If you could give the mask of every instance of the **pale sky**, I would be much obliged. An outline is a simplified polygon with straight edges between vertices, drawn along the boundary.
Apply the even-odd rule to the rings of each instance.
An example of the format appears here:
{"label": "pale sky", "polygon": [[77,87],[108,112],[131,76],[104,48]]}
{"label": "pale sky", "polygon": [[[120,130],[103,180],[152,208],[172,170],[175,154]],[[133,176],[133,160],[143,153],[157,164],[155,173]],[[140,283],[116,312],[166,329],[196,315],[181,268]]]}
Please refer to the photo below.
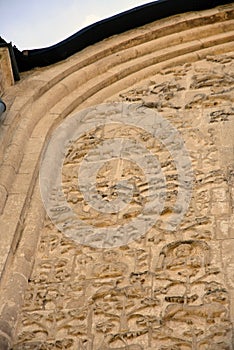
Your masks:
{"label": "pale sky", "polygon": [[0,0],[0,36],[8,42],[10,42],[21,50],[46,47],[57,43],[75,33],[88,25],[111,16],[132,8],[151,2],[153,2],[149,0],[101,0],[97,1],[93,0]]}

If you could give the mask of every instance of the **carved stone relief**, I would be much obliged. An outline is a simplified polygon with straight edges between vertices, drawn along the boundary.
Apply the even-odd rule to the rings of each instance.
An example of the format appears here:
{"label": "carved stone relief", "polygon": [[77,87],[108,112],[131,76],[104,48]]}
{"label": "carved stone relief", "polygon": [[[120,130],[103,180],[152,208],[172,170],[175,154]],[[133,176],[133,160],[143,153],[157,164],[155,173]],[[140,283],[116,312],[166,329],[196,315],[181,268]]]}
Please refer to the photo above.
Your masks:
{"label": "carved stone relief", "polygon": [[[126,161],[123,165],[122,174],[124,178],[131,179],[135,186],[134,197],[124,217],[113,215],[111,219],[87,206],[82,196],[76,189],[76,174],[70,163],[78,165],[80,160],[95,144],[95,139],[102,131],[110,136],[125,133],[147,145],[153,154],[157,154],[167,182],[167,192],[166,205],[156,225],[144,235],[130,244],[111,249],[97,249],[77,244],[58,231],[48,218],[42,232],[37,256],[25,299],[14,350],[51,349],[104,350],[232,350],[232,328],[230,312],[230,296],[224,276],[224,266],[220,253],[221,220],[226,221],[226,238],[229,238],[230,214],[230,171],[220,167],[220,155],[217,140],[217,126],[222,123],[229,123],[234,114],[232,105],[233,99],[234,77],[232,55],[208,56],[197,63],[166,69],[146,83],[123,92],[113,100],[142,103],[145,107],[156,109],[180,131],[190,155],[195,176],[192,197],[188,212],[175,232],[168,232],[163,225],[163,221],[171,211],[177,195],[177,172],[170,154],[160,143],[153,142],[149,135],[134,128],[130,130],[117,125],[115,130],[94,129],[92,134],[83,135],[76,145],[72,146],[64,163],[63,176],[63,186],[69,203],[83,219],[96,225],[115,225],[138,215],[144,203],[145,179],[141,169]],[[116,195],[112,180],[116,172],[117,162],[113,161],[104,166],[98,174],[97,187],[101,194],[110,200]]]}
{"label": "carved stone relief", "polygon": [[[52,235],[45,229],[41,239],[40,258],[35,267],[25,299],[25,305],[16,349],[35,349],[35,345],[40,349],[70,349],[157,349],[201,349],[212,349],[213,340],[223,345],[219,349],[229,349],[231,330],[228,293],[224,286],[219,268],[211,264],[211,247],[203,240],[186,240],[172,242],[165,245],[165,240],[156,244],[149,238],[144,242],[137,243],[112,250],[97,251],[91,248],[77,247],[59,233]],[[58,253],[61,258],[56,260]]]}

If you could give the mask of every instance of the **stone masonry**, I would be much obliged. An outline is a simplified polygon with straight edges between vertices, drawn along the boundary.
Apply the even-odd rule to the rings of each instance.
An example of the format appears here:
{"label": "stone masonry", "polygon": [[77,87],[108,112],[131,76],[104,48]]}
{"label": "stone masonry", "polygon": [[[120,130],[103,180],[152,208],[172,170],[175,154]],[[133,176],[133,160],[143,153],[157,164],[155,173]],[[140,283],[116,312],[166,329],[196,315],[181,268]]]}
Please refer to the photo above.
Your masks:
{"label": "stone masonry", "polygon": [[[27,350],[66,350],[233,350],[234,296],[233,214],[234,198],[234,136],[234,61],[234,6],[232,4],[197,13],[188,13],[164,19],[105,40],[86,49],[59,64],[25,73],[16,85],[6,88],[3,97],[8,108],[0,130],[0,211],[1,215],[0,258],[0,349]],[[105,235],[100,246],[100,235],[91,235],[92,240],[86,240],[90,230],[82,231],[66,213],[49,215],[42,201],[39,177],[43,156],[55,130],[75,115],[83,117],[77,127],[80,132],[64,150],[64,159],[61,171],[61,190],[65,200],[76,217],[97,232],[120,227],[120,236],[108,240]],[[95,191],[107,208],[118,196],[119,184],[131,184],[132,196],[126,206],[117,212],[100,210],[89,202],[77,183],[84,159],[92,164],[99,160],[102,165],[95,176]],[[163,206],[156,221],[140,235],[126,237],[125,227],[129,228],[142,213],[159,189],[163,178]],[[155,159],[160,166],[156,167],[160,174],[158,189],[152,192],[147,177],[146,163],[141,150],[138,158],[132,155],[143,148],[150,154],[149,169]],[[188,206],[173,231],[167,224],[169,220],[182,212],[185,199],[178,201],[178,194],[191,188]],[[132,151],[117,158],[110,145],[120,139],[134,146]],[[163,133],[151,133],[149,124],[156,114],[161,118],[156,130],[163,129]],[[185,149],[190,160],[189,168],[176,156],[180,149]],[[189,185],[179,180],[188,170],[193,175]],[[91,118],[100,122],[93,128],[84,128]],[[47,197],[53,200],[59,192],[55,185]],[[82,174],[87,181],[93,176],[86,167]],[[171,135],[167,130],[176,130],[176,138],[169,142]],[[150,206],[146,216],[152,217],[154,211]],[[175,151],[176,140],[182,140]]]}

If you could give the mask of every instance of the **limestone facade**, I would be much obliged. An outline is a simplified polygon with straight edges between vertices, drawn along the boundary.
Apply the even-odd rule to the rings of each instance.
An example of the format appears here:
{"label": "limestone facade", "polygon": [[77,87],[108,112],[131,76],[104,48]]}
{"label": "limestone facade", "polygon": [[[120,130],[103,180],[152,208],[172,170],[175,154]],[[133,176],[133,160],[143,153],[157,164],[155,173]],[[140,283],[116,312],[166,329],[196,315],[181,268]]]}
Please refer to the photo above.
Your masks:
{"label": "limestone facade", "polygon": [[[188,13],[164,19],[105,40],[88,48],[58,64],[24,73],[19,83],[5,90],[3,98],[8,108],[0,130],[0,193],[1,232],[0,241],[0,349],[28,350],[37,349],[105,350],[117,349],[146,350],[233,350],[234,296],[233,214],[234,198],[233,184],[234,164],[233,118],[234,82],[234,6],[232,4],[196,13]],[[150,188],[142,165],[134,164],[130,155],[119,159],[108,154],[108,141],[123,138],[142,145],[159,164],[165,180],[164,205],[156,222],[142,235],[117,246],[101,247],[90,244],[82,244],[62,230],[58,230],[46,211],[40,193],[39,172],[44,152],[59,124],[80,113],[85,118],[94,115],[96,119],[106,117],[105,122],[85,132],[69,146],[69,150],[65,151],[61,184],[66,200],[78,217],[93,228],[122,227],[139,216],[149,200]],[[96,156],[104,162],[96,178],[96,188],[106,203],[116,198],[116,183],[124,180],[134,187],[133,195],[127,207],[118,213],[100,212],[87,202],[77,185],[77,172],[83,160],[104,142],[105,152],[98,151]],[[165,224],[170,216],[181,211],[177,199],[180,187],[178,169],[165,128],[158,138],[148,131],[147,117],[157,115],[174,127],[184,142],[177,146],[187,150],[193,175],[189,205],[175,230],[169,230]],[[113,120],[113,116],[121,105],[125,107],[123,117],[129,118],[129,125],[121,124],[121,119]],[[136,115],[145,122],[144,127],[133,126],[132,119]],[[79,238],[79,227],[75,233]],[[73,223],[67,219],[66,225]]]}

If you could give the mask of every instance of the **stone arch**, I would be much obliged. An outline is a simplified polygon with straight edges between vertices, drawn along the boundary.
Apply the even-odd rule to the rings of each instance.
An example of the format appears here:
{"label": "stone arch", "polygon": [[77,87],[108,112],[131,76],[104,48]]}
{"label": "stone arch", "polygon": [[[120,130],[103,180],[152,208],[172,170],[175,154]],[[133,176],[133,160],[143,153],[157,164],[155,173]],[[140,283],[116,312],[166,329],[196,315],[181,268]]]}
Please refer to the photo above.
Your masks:
{"label": "stone arch", "polygon": [[[224,55],[233,51],[233,5],[229,5],[195,13],[188,13],[167,18],[110,38],[87,48],[62,62],[46,68],[36,69],[31,72],[24,73],[20,82],[6,91],[4,98],[8,108],[1,130],[0,138],[1,142],[0,155],[2,160],[0,175],[0,198],[1,230],[3,234],[1,238],[1,249],[0,314],[0,335],[3,349],[8,349],[14,334],[14,329],[18,314],[23,302],[23,297],[33,265],[34,257],[37,248],[39,233],[44,221],[45,212],[41,201],[38,180],[41,153],[54,128],[64,119],[70,115],[87,107],[107,101],[138,82],[143,81],[164,70],[169,70],[174,67],[199,61],[213,55]],[[13,288],[17,284],[17,291]]]}

